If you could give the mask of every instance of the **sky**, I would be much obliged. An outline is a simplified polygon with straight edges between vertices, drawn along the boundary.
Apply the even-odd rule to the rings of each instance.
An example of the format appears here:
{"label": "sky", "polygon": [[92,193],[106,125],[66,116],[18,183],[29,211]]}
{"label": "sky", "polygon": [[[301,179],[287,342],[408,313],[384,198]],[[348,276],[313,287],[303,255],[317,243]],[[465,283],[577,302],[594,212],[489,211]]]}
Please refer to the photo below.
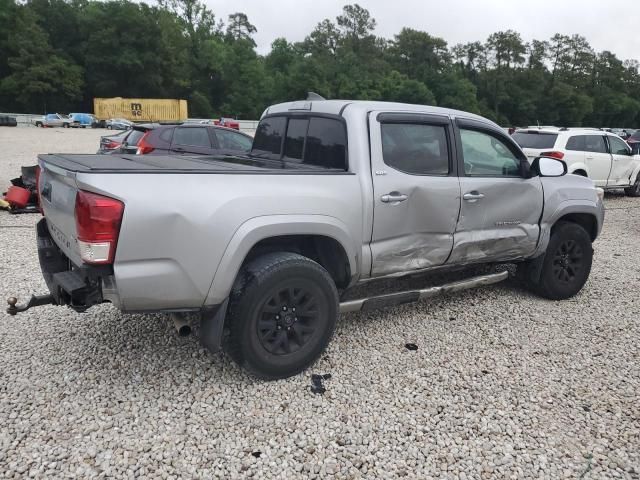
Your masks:
{"label": "sky", "polygon": [[614,2],[599,0],[424,0],[362,0],[356,1],[334,0],[203,0],[218,18],[226,21],[228,15],[237,12],[246,13],[258,31],[254,38],[260,54],[268,53],[271,43],[275,38],[284,37],[290,41],[302,41],[322,19],[329,18],[335,21],[345,4],[356,3],[369,10],[377,22],[376,35],[390,39],[404,27],[422,30],[446,40],[450,46],[471,41],[484,41],[493,32],[510,29],[518,31],[526,42],[535,39],[546,40],[556,33],[583,35],[596,51],[610,50],[621,59],[640,59],[640,10],[637,5],[637,0],[621,0]]}

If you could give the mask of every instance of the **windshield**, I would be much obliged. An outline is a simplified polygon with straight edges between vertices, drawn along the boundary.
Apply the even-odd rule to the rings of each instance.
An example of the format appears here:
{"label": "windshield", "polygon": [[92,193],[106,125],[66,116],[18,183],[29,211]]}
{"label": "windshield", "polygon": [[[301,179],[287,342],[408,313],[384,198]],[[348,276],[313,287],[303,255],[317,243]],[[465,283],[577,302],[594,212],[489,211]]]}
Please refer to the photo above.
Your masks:
{"label": "windshield", "polygon": [[553,133],[533,132],[515,132],[512,136],[513,140],[522,148],[540,149],[553,148],[558,135]]}

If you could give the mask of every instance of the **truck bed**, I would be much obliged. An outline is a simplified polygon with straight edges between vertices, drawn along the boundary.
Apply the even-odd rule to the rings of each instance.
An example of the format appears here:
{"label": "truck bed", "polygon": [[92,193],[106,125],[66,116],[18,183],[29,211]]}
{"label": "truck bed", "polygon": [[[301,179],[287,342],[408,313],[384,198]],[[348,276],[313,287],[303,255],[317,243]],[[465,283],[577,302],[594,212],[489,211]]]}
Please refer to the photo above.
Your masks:
{"label": "truck bed", "polygon": [[348,173],[341,170],[334,170],[302,163],[265,159],[256,157],[223,155],[209,156],[153,155],[124,155],[72,154],[43,154],[38,157],[47,163],[71,172],[83,173],[195,173],[256,174],[260,173],[295,174],[311,173],[316,174],[325,174]]}

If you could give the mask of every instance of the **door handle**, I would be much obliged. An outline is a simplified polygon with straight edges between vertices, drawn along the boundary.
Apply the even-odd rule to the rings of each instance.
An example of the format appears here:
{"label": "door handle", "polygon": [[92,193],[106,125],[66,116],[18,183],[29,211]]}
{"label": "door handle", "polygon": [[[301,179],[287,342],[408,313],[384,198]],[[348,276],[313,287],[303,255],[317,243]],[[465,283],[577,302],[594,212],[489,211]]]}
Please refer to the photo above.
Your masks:
{"label": "door handle", "polygon": [[402,202],[408,199],[408,196],[399,192],[394,191],[381,197],[381,201],[384,203],[391,203]]}
{"label": "door handle", "polygon": [[592,160],[595,158],[593,157],[586,157],[587,160]]}
{"label": "door handle", "polygon": [[463,199],[469,201],[475,201],[484,198],[484,194],[480,193],[476,191],[473,191],[466,193],[463,195]]}

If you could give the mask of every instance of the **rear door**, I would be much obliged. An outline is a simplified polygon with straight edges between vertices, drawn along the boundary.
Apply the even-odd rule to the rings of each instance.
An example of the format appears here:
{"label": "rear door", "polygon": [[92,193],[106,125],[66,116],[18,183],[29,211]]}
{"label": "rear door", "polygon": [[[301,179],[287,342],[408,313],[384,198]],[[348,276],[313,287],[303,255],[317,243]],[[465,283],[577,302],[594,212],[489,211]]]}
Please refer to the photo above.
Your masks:
{"label": "rear door", "polygon": [[608,150],[604,135],[600,134],[595,134],[591,135],[584,135],[585,163],[588,169],[589,177],[594,181],[597,186],[603,187],[607,185],[607,180],[611,171],[612,161],[612,157]]}
{"label": "rear door", "polygon": [[615,136],[610,135],[606,137],[607,139],[613,160],[610,174],[606,185],[609,187],[616,186],[627,186],[631,183],[630,178],[633,172],[635,164],[632,154],[631,148],[621,139]]}
{"label": "rear door", "polygon": [[370,131],[371,157],[374,197],[374,220],[371,245],[372,257],[371,277],[375,277],[438,266],[446,262],[452,250],[454,232],[460,208],[460,189],[454,152],[455,148],[452,126],[449,117],[408,113],[372,112],[369,117]]}
{"label": "rear door", "polygon": [[539,234],[539,221],[543,206],[543,193],[540,178],[522,178],[522,163],[527,160],[516,144],[500,130],[474,120],[458,119],[456,133],[462,200],[460,215],[455,232],[454,245],[449,263],[456,264],[484,261],[516,259],[533,253],[537,245]]}
{"label": "rear door", "polygon": [[204,126],[192,127],[182,126],[184,127],[176,127],[173,136],[171,147],[172,153],[183,154],[211,154],[216,152],[212,151],[217,148],[217,142],[210,134],[208,128]]}

